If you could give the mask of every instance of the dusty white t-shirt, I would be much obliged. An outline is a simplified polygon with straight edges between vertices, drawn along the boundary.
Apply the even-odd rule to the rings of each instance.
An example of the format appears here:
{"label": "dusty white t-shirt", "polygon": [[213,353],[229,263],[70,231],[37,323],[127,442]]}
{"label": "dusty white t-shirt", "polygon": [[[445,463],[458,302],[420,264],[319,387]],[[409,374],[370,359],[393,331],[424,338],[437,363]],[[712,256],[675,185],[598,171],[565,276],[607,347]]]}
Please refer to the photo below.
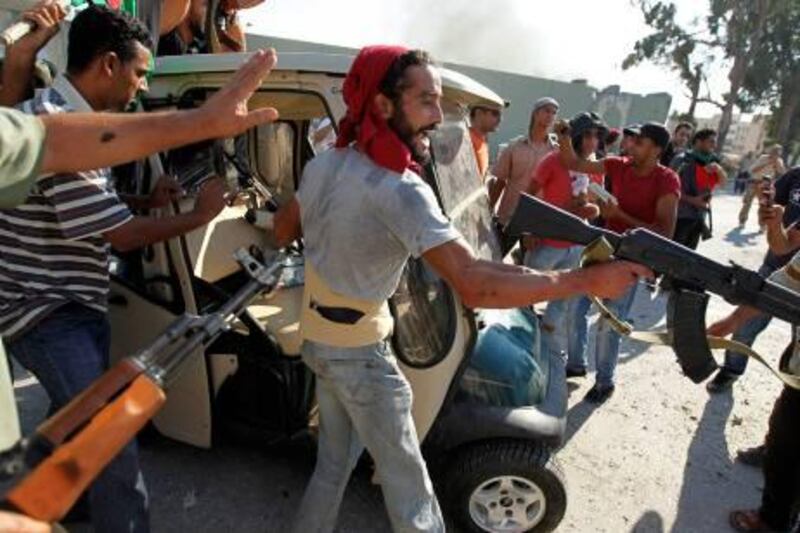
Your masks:
{"label": "dusty white t-shirt", "polygon": [[344,296],[377,302],[386,300],[395,292],[408,256],[419,257],[431,249],[461,236],[441,211],[433,191],[418,175],[409,170],[399,174],[379,166],[354,148],[331,149],[316,157],[306,166],[297,195],[305,244],[305,256],[328,287]]}

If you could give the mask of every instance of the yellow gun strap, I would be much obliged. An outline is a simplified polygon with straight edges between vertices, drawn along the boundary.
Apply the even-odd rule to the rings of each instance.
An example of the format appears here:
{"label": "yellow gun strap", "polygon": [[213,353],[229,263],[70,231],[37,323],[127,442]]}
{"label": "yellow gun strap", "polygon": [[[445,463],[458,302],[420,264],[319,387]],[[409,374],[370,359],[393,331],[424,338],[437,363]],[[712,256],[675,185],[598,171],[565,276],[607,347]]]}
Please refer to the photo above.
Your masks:
{"label": "yellow gun strap", "polygon": [[[622,336],[644,343],[655,345],[673,346],[674,339],[671,331],[635,331],[632,325],[616,316],[603,302],[600,298],[591,295],[589,298],[599,311],[602,318],[608,321],[611,327]],[[707,336],[709,347],[713,350],[724,349],[744,355],[758,362],[768,369],[772,374],[789,387],[800,390],[800,376],[793,375],[774,368],[764,357],[750,347],[740,342],[720,337]],[[602,236],[585,248],[581,260],[582,267],[601,262],[606,262],[612,260],[613,248]]]}

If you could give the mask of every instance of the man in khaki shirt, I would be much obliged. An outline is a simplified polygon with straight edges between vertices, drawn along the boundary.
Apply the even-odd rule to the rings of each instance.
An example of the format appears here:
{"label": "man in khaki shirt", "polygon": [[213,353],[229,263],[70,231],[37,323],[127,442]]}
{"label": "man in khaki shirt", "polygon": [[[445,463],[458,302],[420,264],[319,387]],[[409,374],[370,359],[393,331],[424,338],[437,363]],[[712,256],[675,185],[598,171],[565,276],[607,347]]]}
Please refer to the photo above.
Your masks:
{"label": "man in khaki shirt", "polygon": [[497,178],[490,188],[490,202],[493,207],[500,201],[497,211],[500,222],[505,224],[513,213],[518,202],[520,192],[527,191],[536,166],[548,154],[556,149],[557,145],[550,135],[551,129],[556,120],[560,104],[552,97],[543,97],[534,103],[528,135],[513,142],[502,152],[493,170],[492,174]]}

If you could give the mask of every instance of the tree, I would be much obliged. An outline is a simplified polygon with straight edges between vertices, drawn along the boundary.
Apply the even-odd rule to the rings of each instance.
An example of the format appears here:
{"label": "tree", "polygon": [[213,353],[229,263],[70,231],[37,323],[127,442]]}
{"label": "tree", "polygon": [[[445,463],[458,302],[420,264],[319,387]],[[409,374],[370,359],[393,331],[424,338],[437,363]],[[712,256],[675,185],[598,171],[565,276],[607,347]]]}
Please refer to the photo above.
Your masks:
{"label": "tree", "polygon": [[[718,107],[721,113],[718,135],[720,147],[724,144],[747,72],[760,48],[767,21],[775,6],[791,0],[708,0],[708,15],[692,22],[686,29],[676,21],[677,9],[673,2],[645,0],[638,0],[647,24],[653,28],[654,32],[636,43],[633,52],[623,63],[623,69],[647,60],[660,64],[667,64],[679,72],[691,95],[690,112],[692,116],[698,102],[710,103]],[[720,102],[711,93],[701,97],[699,87],[705,79],[704,73],[717,64],[720,60],[730,61],[731,65],[728,75],[729,89]]]}
{"label": "tree", "polygon": [[800,2],[785,0],[778,4],[766,24],[761,44],[745,77],[738,105],[742,110],[747,111],[760,107],[769,107],[773,113],[773,118],[770,122],[770,136],[784,146],[785,155],[790,154],[792,134],[796,127],[792,124],[800,119],[800,93],[797,89],[800,85],[800,37],[795,30],[800,23]]}
{"label": "tree", "polygon": [[[702,101],[711,101],[710,95],[701,97],[700,92],[705,79],[705,73],[714,61],[714,49],[720,44],[707,38],[711,37],[709,30],[695,27],[686,29],[676,21],[677,8],[674,4],[659,1],[639,0],[639,5],[647,24],[656,31],[635,43],[634,50],[624,61],[622,67],[626,70],[646,61],[665,66],[677,72],[688,91],[690,99],[690,109],[682,116],[693,122],[697,104]],[[716,103],[721,109],[723,104]]]}
{"label": "tree", "polygon": [[765,28],[771,9],[780,3],[774,0],[711,0],[710,5],[711,11],[708,21],[712,34],[718,37],[724,47],[725,57],[732,60],[732,65],[728,74],[730,85],[729,91],[724,96],[725,101],[718,129],[718,145],[723,148],[731,123],[734,109],[746,76],[755,56],[760,48]]}

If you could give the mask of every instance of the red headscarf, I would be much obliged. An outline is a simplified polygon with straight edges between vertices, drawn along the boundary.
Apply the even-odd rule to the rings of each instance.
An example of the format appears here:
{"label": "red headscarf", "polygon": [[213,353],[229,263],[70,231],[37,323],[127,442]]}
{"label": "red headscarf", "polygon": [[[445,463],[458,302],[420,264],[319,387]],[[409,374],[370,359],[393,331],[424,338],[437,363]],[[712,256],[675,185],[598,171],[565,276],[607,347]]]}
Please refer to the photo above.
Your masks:
{"label": "red headscarf", "polygon": [[344,100],[347,107],[347,113],[340,123],[336,147],[346,147],[355,141],[360,150],[367,155],[378,165],[399,173],[415,166],[410,149],[400,139],[381,116],[375,102],[375,96],[380,92],[380,85],[394,61],[409,50],[399,46],[370,46],[362,49],[356,57],[344,82],[343,91]]}

